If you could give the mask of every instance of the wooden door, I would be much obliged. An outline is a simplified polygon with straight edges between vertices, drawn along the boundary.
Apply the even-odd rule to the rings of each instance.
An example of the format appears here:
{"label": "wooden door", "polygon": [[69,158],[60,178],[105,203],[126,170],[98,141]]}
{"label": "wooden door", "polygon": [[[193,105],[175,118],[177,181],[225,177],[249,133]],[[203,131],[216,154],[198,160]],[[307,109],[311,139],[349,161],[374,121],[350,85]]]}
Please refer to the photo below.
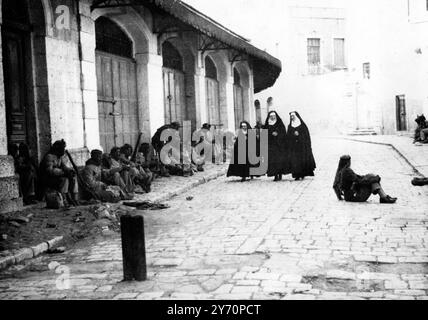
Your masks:
{"label": "wooden door", "polygon": [[7,129],[8,143],[15,144],[24,143],[28,143],[27,130],[26,99],[26,79],[27,77],[25,63],[25,43],[26,36],[24,32],[16,31],[11,31],[4,29],[2,32],[2,36],[4,83],[6,111]]}
{"label": "wooden door", "polygon": [[139,133],[139,123],[136,82],[136,63],[131,59],[97,51],[96,56],[96,61],[98,92],[98,97],[100,136],[101,145],[105,152],[109,152],[113,147],[120,147],[127,143],[135,146]]}
{"label": "wooden door", "polygon": [[403,95],[399,95],[401,96],[396,96],[396,106],[397,126],[397,131],[406,131],[407,129],[407,116],[406,111],[405,96]]}
{"label": "wooden door", "polygon": [[243,90],[241,86],[235,85],[234,86],[234,104],[235,122],[235,126],[237,130],[239,127],[240,122],[246,120],[244,119],[243,98]]}
{"label": "wooden door", "polygon": [[208,120],[209,124],[217,126],[221,124],[220,121],[219,95],[219,88],[218,81],[210,78],[206,78],[206,102],[208,114]]}
{"label": "wooden door", "polygon": [[173,122],[178,122],[181,124],[186,117],[185,114],[185,83],[184,74],[180,71],[167,68],[163,68],[164,97],[165,120],[165,124],[169,124]]}

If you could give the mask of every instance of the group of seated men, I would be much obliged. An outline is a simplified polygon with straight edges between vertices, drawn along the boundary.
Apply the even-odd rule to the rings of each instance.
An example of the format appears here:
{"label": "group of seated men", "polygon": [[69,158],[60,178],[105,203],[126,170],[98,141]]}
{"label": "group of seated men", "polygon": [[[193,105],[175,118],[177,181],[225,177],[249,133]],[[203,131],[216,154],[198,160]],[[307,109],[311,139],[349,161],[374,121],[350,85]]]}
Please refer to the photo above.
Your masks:
{"label": "group of seated men", "polygon": [[[26,205],[32,204],[44,198],[47,202],[52,197],[60,197],[62,205],[79,205],[79,183],[83,186],[81,194],[85,200],[95,199],[104,202],[114,203],[119,201],[132,199],[136,193],[151,193],[151,183],[159,176],[167,177],[171,175],[190,176],[199,171],[204,171],[204,161],[192,162],[192,155],[180,148],[182,150],[171,150],[180,154],[183,160],[187,157],[191,161],[167,164],[163,164],[160,160],[161,149],[171,140],[161,141],[161,133],[166,129],[179,130],[179,123],[173,123],[162,127],[158,130],[152,139],[152,143],[144,143],[139,146],[138,151],[134,156],[132,146],[125,144],[122,148],[113,147],[109,154],[105,154],[100,150],[92,150],[91,156],[78,176],[74,169],[68,165],[65,157],[66,151],[66,142],[62,140],[55,142],[38,167],[30,154],[30,150],[26,144],[14,145],[9,146],[9,153],[14,157],[16,170],[19,176],[20,190]],[[192,146],[194,147],[201,143],[208,143],[203,138]],[[209,125],[204,125],[202,130],[210,130]]]}

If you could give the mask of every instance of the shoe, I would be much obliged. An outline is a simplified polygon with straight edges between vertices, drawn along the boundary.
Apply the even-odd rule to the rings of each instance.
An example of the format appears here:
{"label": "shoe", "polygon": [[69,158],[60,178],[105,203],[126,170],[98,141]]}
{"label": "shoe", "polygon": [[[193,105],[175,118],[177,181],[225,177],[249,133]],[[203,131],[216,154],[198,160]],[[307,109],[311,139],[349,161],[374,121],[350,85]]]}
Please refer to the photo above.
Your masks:
{"label": "shoe", "polygon": [[246,178],[244,176],[241,180],[241,182],[246,182]]}
{"label": "shoe", "polygon": [[279,181],[279,177],[277,176],[275,176],[274,182],[278,182]]}
{"label": "shoe", "polygon": [[397,198],[393,198],[393,197],[388,196],[384,198],[382,198],[380,199],[380,203],[383,204],[393,204],[398,200]]}

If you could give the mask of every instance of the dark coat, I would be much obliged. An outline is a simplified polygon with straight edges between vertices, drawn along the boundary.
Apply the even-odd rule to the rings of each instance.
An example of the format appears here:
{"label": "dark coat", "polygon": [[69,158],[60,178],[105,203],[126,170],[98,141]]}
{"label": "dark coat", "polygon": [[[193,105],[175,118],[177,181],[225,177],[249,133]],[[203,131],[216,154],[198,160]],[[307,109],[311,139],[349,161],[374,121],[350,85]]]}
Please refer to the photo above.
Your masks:
{"label": "dark coat", "polygon": [[316,169],[316,165],[312,150],[311,139],[309,131],[306,125],[297,112],[296,113],[297,117],[302,121],[300,126],[295,128],[290,124],[288,128],[287,136],[288,156],[288,161],[290,166],[290,170],[294,178],[303,178],[307,176],[314,176],[314,170]]}
{"label": "dark coat", "polygon": [[[249,160],[248,151],[249,153],[248,146],[248,135],[245,135],[241,133],[239,137],[240,137],[240,139],[245,137],[246,141],[246,152],[245,163],[241,164],[239,164],[239,139],[237,138],[234,144],[233,159],[232,159],[228,169],[227,176],[228,177],[235,176],[244,178],[245,177],[249,177],[250,175],[250,170],[251,166]],[[250,130],[251,126],[247,123],[246,122],[248,130]]]}
{"label": "dark coat", "polygon": [[369,174],[364,176],[357,175],[351,168],[347,167],[341,171],[341,179],[340,188],[346,202],[366,202],[373,193],[373,189],[372,185],[380,183],[381,179],[378,175]]}
{"label": "dark coat", "polygon": [[[277,121],[275,125],[269,125],[269,115],[265,122],[264,129],[268,130],[269,141],[268,150],[268,170],[267,174],[269,177],[274,176],[280,174],[289,174],[289,167],[287,159],[287,150],[286,129],[284,124],[282,120],[277,113],[273,111],[277,117]],[[275,137],[274,132],[278,133]]]}

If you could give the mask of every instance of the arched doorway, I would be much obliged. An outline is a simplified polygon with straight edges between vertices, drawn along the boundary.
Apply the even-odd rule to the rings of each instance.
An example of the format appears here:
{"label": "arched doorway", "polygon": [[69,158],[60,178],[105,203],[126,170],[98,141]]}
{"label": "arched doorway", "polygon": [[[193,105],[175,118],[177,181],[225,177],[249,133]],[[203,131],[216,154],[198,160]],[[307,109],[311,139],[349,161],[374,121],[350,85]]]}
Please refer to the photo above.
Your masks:
{"label": "arched doorway", "polygon": [[243,94],[243,88],[241,84],[241,78],[239,73],[237,69],[235,67],[234,70],[234,106],[235,122],[235,126],[237,130],[241,121],[244,121],[244,113]]}
{"label": "arched doorway", "polygon": [[183,58],[175,47],[169,42],[165,41],[162,46],[163,68],[164,101],[165,113],[165,124],[169,124],[173,122],[179,122],[181,125],[185,117],[186,108],[185,103],[185,78],[183,70]]}
{"label": "arched doorway", "polygon": [[117,24],[105,17],[100,17],[95,21],[96,35],[96,62],[98,97],[98,106],[100,130],[100,143],[106,153],[116,146],[121,146],[127,143],[135,146],[139,133],[139,123],[137,93],[136,76],[136,64],[133,58],[133,43],[126,34]]}
{"label": "arched doorway", "polygon": [[29,101],[33,98],[31,93],[32,83],[32,71],[31,26],[28,8],[25,0],[2,0],[2,50],[5,100],[6,110],[7,136],[9,145],[24,143],[29,144],[35,141],[29,136],[33,133],[34,128],[30,128],[31,124],[35,119],[30,119],[30,114],[28,106],[33,104]]}
{"label": "arched doorway", "polygon": [[220,121],[219,91],[219,86],[217,69],[212,59],[208,55],[205,59],[205,65],[206,87],[206,103],[208,114],[208,122],[212,125],[217,126],[221,124]]}

